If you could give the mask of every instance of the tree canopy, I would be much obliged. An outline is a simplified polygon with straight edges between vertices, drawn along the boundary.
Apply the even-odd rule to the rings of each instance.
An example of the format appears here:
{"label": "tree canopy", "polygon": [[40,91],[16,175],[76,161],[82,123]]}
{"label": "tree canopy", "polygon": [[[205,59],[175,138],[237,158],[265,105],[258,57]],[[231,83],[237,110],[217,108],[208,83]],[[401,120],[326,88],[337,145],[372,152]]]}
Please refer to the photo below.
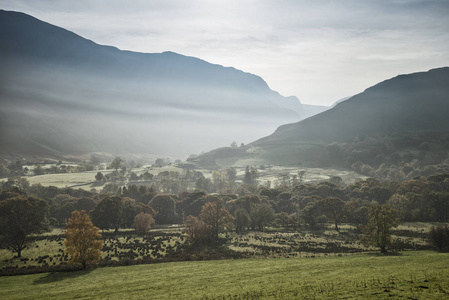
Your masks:
{"label": "tree canopy", "polygon": [[391,244],[391,228],[399,226],[399,220],[396,216],[395,210],[389,205],[385,204],[383,205],[375,204],[370,208],[369,213],[369,218],[368,222],[363,229],[365,235],[363,236],[362,241],[365,245],[378,247],[382,253],[386,253],[388,248]]}
{"label": "tree canopy", "polygon": [[101,235],[98,228],[94,226],[89,217],[85,211],[73,211],[71,217],[67,222],[65,234],[66,238],[64,242],[69,256],[70,256],[70,263],[81,263],[84,269],[88,263],[98,261],[101,257],[101,250],[103,247],[103,242],[101,239]]}
{"label": "tree canopy", "polygon": [[222,205],[221,201],[215,201],[213,202],[209,202],[204,205],[200,214],[198,218],[211,228],[211,233],[213,238],[218,238],[218,234],[223,231],[227,230],[231,228],[233,223],[232,223],[234,218],[229,213]]}
{"label": "tree canopy", "polygon": [[17,256],[21,257],[22,250],[26,249],[29,241],[28,239],[29,235],[39,233],[45,230],[47,226],[48,203],[45,201],[35,197],[29,197],[25,195],[11,194],[10,197],[0,201],[0,235],[2,238],[2,243],[4,246],[12,251],[17,252]]}

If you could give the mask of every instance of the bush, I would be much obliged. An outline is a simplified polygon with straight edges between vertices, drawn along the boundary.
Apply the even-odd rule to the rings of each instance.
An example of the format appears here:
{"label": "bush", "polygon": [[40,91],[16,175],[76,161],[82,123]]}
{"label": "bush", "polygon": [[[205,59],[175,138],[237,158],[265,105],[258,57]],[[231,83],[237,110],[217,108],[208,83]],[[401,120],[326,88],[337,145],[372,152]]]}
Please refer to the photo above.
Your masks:
{"label": "bush", "polygon": [[144,232],[148,231],[151,227],[151,226],[155,224],[155,222],[151,214],[140,212],[142,213],[137,214],[134,220],[134,225],[135,229],[139,231]]}
{"label": "bush", "polygon": [[439,226],[432,226],[429,233],[429,243],[440,251],[448,251],[449,249],[449,229],[448,225],[441,225]]}

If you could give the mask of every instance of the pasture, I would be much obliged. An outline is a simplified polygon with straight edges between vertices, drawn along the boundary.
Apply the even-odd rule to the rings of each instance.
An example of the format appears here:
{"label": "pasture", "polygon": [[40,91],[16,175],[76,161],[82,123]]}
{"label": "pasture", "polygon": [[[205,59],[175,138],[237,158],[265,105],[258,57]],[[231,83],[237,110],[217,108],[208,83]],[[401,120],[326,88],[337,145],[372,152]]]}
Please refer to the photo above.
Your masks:
{"label": "pasture", "polygon": [[[341,233],[336,232],[329,223],[322,226],[312,231],[302,227],[296,231],[277,228],[268,228],[264,231],[228,232],[226,241],[222,246],[211,249],[186,249],[185,239],[180,226],[159,226],[144,234],[137,233],[133,230],[121,230],[118,234],[111,231],[104,231],[102,237],[104,243],[102,260],[99,265],[107,266],[162,262],[171,261],[234,258],[303,258],[326,256],[347,256],[369,251],[378,251],[374,248],[367,248],[358,241],[358,233],[355,228],[349,225],[341,225]],[[5,274],[28,272],[27,268],[38,268],[42,270],[48,270],[52,268],[67,267],[68,258],[64,251],[64,238],[62,230],[55,229],[51,232],[36,236],[28,249],[22,251],[22,258],[17,258],[10,250],[0,249],[0,273]],[[431,223],[404,223],[393,231],[393,250],[397,251],[410,250],[426,250],[431,249],[427,241],[427,233],[430,227]]]}
{"label": "pasture", "polygon": [[[165,229],[155,230],[145,234],[139,234],[132,230],[125,230],[116,234],[112,231],[108,231],[104,232],[102,238],[104,242],[101,265],[109,265],[159,262],[176,255],[177,250],[181,248],[185,241],[180,229]],[[22,252],[22,257],[17,259],[11,251],[4,249],[0,249],[0,271],[5,273],[19,271],[23,271],[27,268],[36,268],[47,269],[67,266],[68,262],[68,258],[65,251],[63,230],[55,230],[50,233],[48,233],[34,237],[35,241],[31,243],[29,247]]]}
{"label": "pasture", "polygon": [[[30,184],[40,184],[43,186],[54,186],[59,188],[72,187],[77,188],[81,188],[89,191],[93,188],[101,189],[102,187],[97,185],[95,181],[95,176],[98,171],[84,171],[86,172],[70,173],[48,174],[43,175],[31,176],[27,176],[26,178]],[[112,170],[104,171],[100,171],[105,175],[112,172]]]}
{"label": "pasture", "polygon": [[449,254],[444,254],[425,251],[406,251],[387,256],[367,253],[358,255],[338,257],[266,258],[230,260],[180,262],[120,267],[106,267],[83,271],[46,273],[16,276],[0,277],[0,299],[67,299],[71,298],[98,299],[141,299],[145,298],[158,299],[331,299],[339,298],[354,299],[402,298],[407,299],[444,299],[449,297]]}
{"label": "pasture", "polygon": [[[329,180],[334,177],[340,177],[346,185],[360,179],[367,178],[352,171],[330,168],[315,168],[296,166],[298,167],[276,166],[265,166],[263,167],[255,165],[258,169],[259,176],[258,181],[262,184],[269,182],[273,185],[279,184],[280,176],[285,175],[292,177],[298,174],[299,171],[306,171],[302,181],[305,183],[311,183]],[[99,183],[95,181],[95,176],[98,172],[102,172],[104,176],[114,171],[110,169],[108,170],[100,170],[71,173],[64,173],[48,174],[33,176],[25,176],[30,184],[40,184],[43,186],[54,186],[60,188],[72,187],[73,188],[80,188],[89,191],[93,189],[100,191],[103,187],[104,183]],[[138,176],[146,172],[150,173],[156,176],[161,172],[169,171],[170,172],[179,172],[181,175],[185,170],[174,164],[169,166],[158,167],[142,166],[144,167],[129,169],[128,171],[136,173]],[[237,171],[238,178],[237,182],[241,182],[244,176],[246,165],[237,165],[233,165]],[[212,170],[198,169],[207,178],[212,179]],[[126,184],[125,181],[119,184]]]}
{"label": "pasture", "polygon": [[[80,188],[89,191],[93,189],[93,188],[99,191],[103,188],[104,183],[97,183],[94,176],[100,171],[104,175],[110,174],[114,170],[110,169],[108,170],[100,170],[71,173],[64,173],[48,174],[33,176],[24,176],[30,184],[40,184],[43,186],[54,186],[58,188],[67,188],[65,187]],[[130,171],[135,172],[138,176],[146,172],[156,175],[160,172],[169,171],[180,172],[181,174],[184,170],[175,166],[155,167],[151,167],[145,166],[145,167],[130,169]]]}
{"label": "pasture", "polygon": [[[334,230],[332,225],[326,224],[321,227],[311,230],[304,229],[297,231],[285,230],[283,231],[278,228],[270,228],[264,232],[259,232],[255,231],[230,235],[229,243],[227,245],[231,250],[241,254],[243,257],[264,257],[279,258],[302,257],[335,256],[349,255],[369,251],[375,251],[378,249],[365,247],[359,240],[359,233],[354,226],[346,225],[340,226],[340,233]],[[427,250],[432,248],[428,245],[427,234],[431,227],[431,223],[417,223],[404,223],[392,230],[393,243],[392,247],[394,251],[413,250]]]}

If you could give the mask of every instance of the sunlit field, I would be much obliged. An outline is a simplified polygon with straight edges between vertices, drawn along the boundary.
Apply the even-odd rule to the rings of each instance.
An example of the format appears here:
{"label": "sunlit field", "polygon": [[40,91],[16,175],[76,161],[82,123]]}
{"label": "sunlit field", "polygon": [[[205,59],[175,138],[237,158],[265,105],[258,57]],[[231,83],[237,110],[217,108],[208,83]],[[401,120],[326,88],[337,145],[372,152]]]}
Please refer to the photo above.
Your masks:
{"label": "sunlit field", "polygon": [[214,261],[181,262],[96,269],[63,273],[50,273],[5,277],[0,277],[0,298],[5,299],[63,299],[74,298],[97,299],[101,298],[116,299],[136,299],[140,298],[163,299],[331,299],[339,298],[354,299],[402,298],[407,299],[443,299],[449,297],[449,271],[447,267],[449,263],[449,255],[423,251],[411,251],[388,256],[373,254],[365,254],[352,256],[334,257],[222,260]]}

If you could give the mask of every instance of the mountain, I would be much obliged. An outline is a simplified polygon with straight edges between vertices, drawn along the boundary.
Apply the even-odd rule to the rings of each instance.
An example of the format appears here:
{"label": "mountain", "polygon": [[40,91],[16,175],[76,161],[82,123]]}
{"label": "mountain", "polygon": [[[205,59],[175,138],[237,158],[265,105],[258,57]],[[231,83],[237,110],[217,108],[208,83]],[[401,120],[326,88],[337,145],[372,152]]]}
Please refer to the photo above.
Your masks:
{"label": "mountain", "polygon": [[394,132],[417,131],[449,131],[449,120],[446,115],[449,110],[449,66],[424,72],[398,76],[380,83],[349,99],[338,104],[332,109],[297,123],[280,126],[273,134],[254,143],[254,145],[261,145],[267,143],[295,140],[313,140],[320,139],[326,141],[347,141],[356,136],[369,135],[390,134]]}
{"label": "mountain", "polygon": [[340,103],[328,110],[299,122],[280,126],[274,133],[247,145],[246,149],[231,150],[219,149],[198,158],[196,162],[208,165],[215,163],[235,163],[239,161],[243,164],[254,160],[259,164],[267,163],[276,164],[297,164],[326,167],[332,166],[349,167],[357,161],[375,168],[384,163],[407,163],[415,159],[426,164],[438,164],[447,159],[449,151],[449,119],[447,115],[449,111],[449,68],[445,67],[424,72],[398,76],[380,83]]}
{"label": "mountain", "polygon": [[279,125],[300,120],[321,108],[303,106],[296,97],[286,98],[271,90],[262,78],[233,68],[212,64],[200,59],[169,52],[148,54],[125,51],[109,46],[102,46],[66,30],[41,21],[23,13],[0,10],[0,17],[0,112],[0,155],[12,157],[21,155],[59,157],[66,155],[79,155],[95,151],[114,153],[142,153],[155,155],[180,157],[229,144],[233,141],[248,142],[271,132]]}

